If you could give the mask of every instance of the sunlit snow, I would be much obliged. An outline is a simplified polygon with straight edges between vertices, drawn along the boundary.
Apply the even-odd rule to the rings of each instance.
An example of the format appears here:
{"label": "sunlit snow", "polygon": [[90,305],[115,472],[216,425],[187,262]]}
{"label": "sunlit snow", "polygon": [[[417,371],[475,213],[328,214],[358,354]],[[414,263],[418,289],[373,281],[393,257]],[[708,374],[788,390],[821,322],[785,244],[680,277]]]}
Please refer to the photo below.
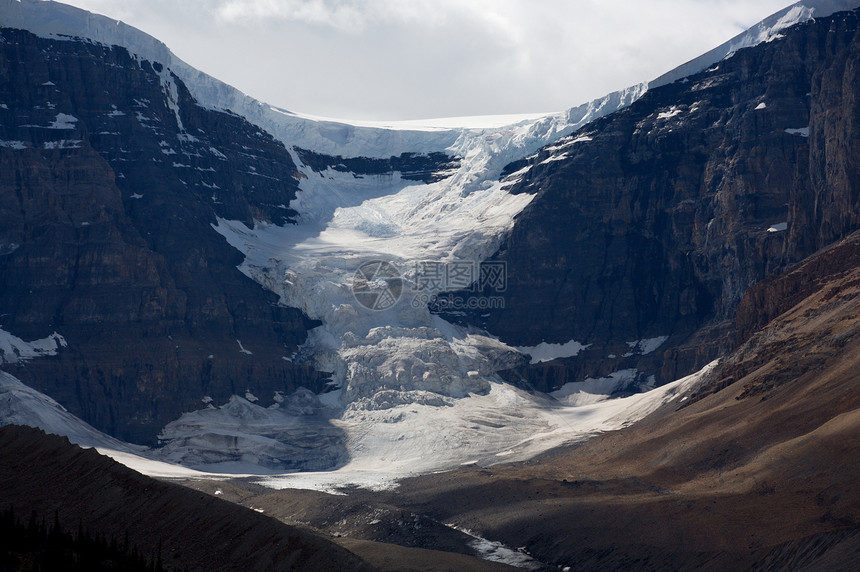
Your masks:
{"label": "sunlit snow", "polygon": [[578,406],[568,406],[548,396],[539,397],[502,383],[493,383],[489,394],[454,401],[448,408],[419,405],[400,405],[384,411],[364,411],[343,421],[350,435],[349,449],[354,452],[353,459],[345,466],[335,471],[262,477],[259,483],[274,488],[307,488],[331,492],[352,484],[372,489],[384,489],[396,486],[397,480],[407,476],[473,464],[484,466],[528,459],[546,450],[587,438],[601,432],[619,429],[639,420],[693,387],[715,366],[716,361],[699,372],[645,393]]}

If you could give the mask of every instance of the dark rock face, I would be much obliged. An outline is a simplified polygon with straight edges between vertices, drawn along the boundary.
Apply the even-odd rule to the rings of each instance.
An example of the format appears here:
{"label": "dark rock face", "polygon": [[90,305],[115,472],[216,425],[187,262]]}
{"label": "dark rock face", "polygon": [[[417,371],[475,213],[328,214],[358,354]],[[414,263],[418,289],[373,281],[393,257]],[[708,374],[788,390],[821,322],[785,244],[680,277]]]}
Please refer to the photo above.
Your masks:
{"label": "dark rock face", "polygon": [[337,171],[351,173],[357,177],[372,175],[390,175],[396,172],[400,172],[402,179],[427,183],[439,181],[447,177],[451,171],[459,166],[459,159],[452,157],[440,152],[434,152],[426,154],[406,153],[386,159],[379,159],[364,157],[348,157],[323,155],[306,149],[295,148],[302,162],[316,172],[320,172],[330,168]]}
{"label": "dark rock face", "polygon": [[[860,227],[860,106],[858,76],[860,48],[857,11],[796,26],[781,39],[741,51],[708,71],[651,91],[636,103],[541,151],[530,163],[531,168],[512,192],[535,193],[535,199],[518,217],[512,233],[494,258],[507,263],[508,281],[504,309],[466,318],[515,345],[531,346],[543,342],[563,343],[572,340],[592,345],[575,358],[508,371],[511,380],[524,380],[541,390],[626,368],[636,368],[665,382],[695,370],[732,347],[731,319],[747,287]],[[629,342],[669,335],[658,351],[644,356],[629,349]]]}
{"label": "dark rock face", "polygon": [[797,222],[790,236],[795,248],[810,250],[823,248],[860,227],[860,131],[860,96],[857,91],[860,84],[860,41],[855,37],[849,44],[846,37],[857,28],[857,11],[852,16],[830,20],[826,40],[820,45],[821,55],[830,65],[819,67],[812,76],[809,134],[810,142],[810,184],[793,198],[792,213]]}
{"label": "dark rock face", "polygon": [[22,31],[4,29],[0,38],[0,252],[0,327],[28,341],[59,331],[69,344],[59,355],[14,366],[13,374],[49,395],[99,429],[134,442],[152,442],[160,427],[183,412],[201,408],[203,395],[219,403],[249,388],[266,404],[277,390],[290,393],[301,385],[320,392],[325,384],[319,373],[281,358],[289,357],[315,324],[297,310],[279,306],[277,298],[236,270],[243,258],[212,228],[219,217],[252,223],[256,219],[284,225],[294,214],[288,207],[298,187],[295,165],[283,145],[236,115],[204,109],[194,102],[182,82],[159,65],[133,58],[126,50],[77,41],[48,41]]}
{"label": "dark rock face", "polygon": [[[839,359],[857,355],[852,345],[860,335],[858,320],[858,286],[860,282],[860,232],[856,232],[807,258],[784,273],[761,281],[749,288],[738,307],[734,321],[737,350],[722,360],[684,406],[688,406],[740,380],[745,380],[737,399],[756,397],[766,398],[776,388],[793,383],[804,376],[815,375]],[[856,370],[845,366],[842,370],[850,372]]]}

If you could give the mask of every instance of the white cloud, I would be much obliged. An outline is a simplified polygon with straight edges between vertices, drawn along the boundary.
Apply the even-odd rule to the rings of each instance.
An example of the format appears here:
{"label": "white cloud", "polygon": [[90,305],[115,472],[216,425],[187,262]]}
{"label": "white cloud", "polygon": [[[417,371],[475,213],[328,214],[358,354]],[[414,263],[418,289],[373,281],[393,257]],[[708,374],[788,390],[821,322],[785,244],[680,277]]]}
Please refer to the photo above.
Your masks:
{"label": "white cloud", "polygon": [[217,16],[226,21],[254,21],[273,18],[318,25],[330,26],[339,30],[358,32],[365,29],[368,15],[366,11],[350,3],[320,0],[228,0],[218,3],[216,10]]}
{"label": "white cloud", "polygon": [[71,4],[119,18],[160,38],[184,60],[260,99],[290,109],[327,116],[387,119],[560,110],[657,76],[719,44],[789,3],[782,0],[653,0],[649,1],[543,0],[182,0],[66,0]]}
{"label": "white cloud", "polygon": [[331,29],[339,33],[361,34],[373,29],[404,25],[419,25],[423,27],[442,27],[447,22],[472,15],[487,16],[489,20],[494,18],[492,11],[481,10],[483,1],[461,2],[449,0],[413,0],[409,1],[395,0],[215,0],[207,3],[207,7],[221,22],[257,25],[274,21],[301,23]]}

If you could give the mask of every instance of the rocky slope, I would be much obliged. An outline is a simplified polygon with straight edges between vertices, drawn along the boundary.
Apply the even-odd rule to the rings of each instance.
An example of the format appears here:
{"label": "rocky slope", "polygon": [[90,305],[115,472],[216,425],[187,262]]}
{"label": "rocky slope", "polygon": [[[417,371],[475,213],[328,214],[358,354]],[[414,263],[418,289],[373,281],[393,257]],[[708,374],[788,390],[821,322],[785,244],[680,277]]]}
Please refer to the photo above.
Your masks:
{"label": "rocky slope", "polygon": [[53,515],[56,510],[62,526],[75,531],[80,524],[94,535],[121,539],[127,534],[145,555],[155,555],[160,545],[165,566],[194,570],[370,570],[376,569],[327,539],[307,531],[284,525],[267,516],[205,494],[145,477],[91,450],[82,450],[62,438],[29,428],[7,426],[0,429],[0,448],[4,461],[0,467],[0,501],[5,506],[13,505],[17,514]]}
{"label": "rocky slope", "polygon": [[[62,438],[27,427],[7,426],[0,429],[0,453],[5,461],[0,466],[0,503],[7,508],[12,505],[17,514],[27,516],[33,512],[50,518],[56,511],[61,527],[74,532],[81,526],[91,534],[121,540],[126,537],[142,554],[154,561],[160,551],[164,567],[179,570],[257,570],[286,571],[377,570],[435,572],[466,570],[497,572],[515,569],[502,564],[480,560],[470,554],[463,541],[458,553],[407,547],[381,542],[363,541],[340,534],[319,533],[291,518],[292,525],[282,523],[284,513],[297,507],[272,505],[256,499],[246,507],[224,500],[235,486],[209,481],[199,483],[209,494],[143,476],[92,450],[83,450]],[[338,520],[350,517],[341,510],[336,510],[330,515]],[[438,525],[452,537],[470,537]],[[398,528],[393,521],[389,537],[396,536]]]}
{"label": "rocky slope", "polygon": [[[511,165],[507,171],[528,170],[510,192],[535,194],[535,198],[516,219],[514,229],[493,259],[507,264],[508,281],[503,308],[475,313],[468,319],[516,346],[575,341],[590,346],[571,359],[516,369],[506,377],[548,391],[564,383],[633,367],[664,382],[696,370],[732,347],[729,324],[747,288],[858,228],[858,140],[857,72],[860,47],[855,10],[793,26],[771,42],[741,51],[703,72],[647,92],[639,101],[542,150],[532,159]],[[656,351],[645,356],[640,341],[669,337]]]}
{"label": "rocky slope", "polygon": [[[860,249],[858,232],[793,266],[782,276],[765,280],[749,290],[740,304],[737,331],[744,331],[744,308],[753,308],[763,299],[772,301],[761,325],[707,376],[706,382],[634,425],[523,463],[467,468],[404,480],[395,491],[375,493],[350,489],[348,498],[307,491],[274,491],[238,479],[228,483],[190,483],[193,487],[211,491],[216,487],[235,502],[264,507],[285,521],[302,520],[328,531],[368,540],[381,539],[406,545],[428,542],[457,551],[457,537],[433,524],[448,523],[532,555],[534,565],[587,570],[853,570],[860,548],[860,492],[856,484],[860,469],[856,458],[860,419],[860,269],[856,256]],[[403,519],[419,524],[417,530],[394,529],[391,524]]]}
{"label": "rocky slope", "polygon": [[578,447],[519,465],[457,471],[404,482],[396,494],[379,500],[476,530],[484,536],[525,548],[544,563],[590,570],[712,569],[717,570],[849,570],[855,565],[860,531],[860,491],[857,487],[860,410],[860,321],[860,270],[853,255],[860,251],[860,235],[856,234],[795,266],[789,274],[762,283],[747,294],[742,307],[758,296],[773,299],[803,283],[803,292],[719,365],[702,390],[626,429],[598,437]]}

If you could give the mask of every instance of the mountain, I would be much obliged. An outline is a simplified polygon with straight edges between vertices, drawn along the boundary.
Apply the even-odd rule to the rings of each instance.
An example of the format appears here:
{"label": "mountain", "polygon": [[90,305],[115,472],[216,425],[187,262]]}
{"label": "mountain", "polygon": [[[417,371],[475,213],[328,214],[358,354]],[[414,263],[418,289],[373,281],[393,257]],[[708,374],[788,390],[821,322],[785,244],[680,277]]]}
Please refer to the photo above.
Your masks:
{"label": "mountain", "polygon": [[[857,455],[860,402],[857,389],[860,354],[860,264],[860,232],[854,233],[777,275],[750,287],[739,305],[734,326],[744,341],[699,382],[680,389],[677,398],[630,426],[517,463],[472,466],[401,480],[397,489],[374,492],[351,489],[346,497],[313,492],[250,487],[238,480],[228,483],[199,482],[190,486],[210,491],[216,487],[237,503],[262,507],[283,519],[298,518],[330,532],[371,540],[383,538],[405,544],[426,542],[451,548],[451,540],[438,536],[431,523],[443,522],[501,547],[519,547],[513,554],[520,567],[537,569],[608,570],[854,570],[860,549],[860,498]],[[407,513],[424,526],[407,533],[392,526]]]}
{"label": "mountain", "polygon": [[352,474],[401,474],[525,459],[550,448],[640,420],[712,375],[710,363],[751,336],[750,323],[736,321],[745,292],[856,229],[856,2],[800,2],[661,78],[558,113],[493,127],[371,126],[312,119],[255,101],[180,61],[162,43],[124,24],[53,2],[5,0],[0,6],[0,163],[0,352],[3,370],[98,430],[128,442],[160,447],[146,454],[208,470],[266,471],[341,469]]}
{"label": "mountain", "polygon": [[729,354],[703,383],[663,410],[626,429],[596,437],[578,446],[559,450],[530,462],[489,468],[473,468],[403,481],[396,492],[381,496],[376,502],[394,501],[402,510],[422,510],[429,517],[467,525],[484,536],[524,547],[535,558],[547,564],[589,570],[703,569],[710,570],[853,570],[860,547],[860,496],[856,483],[860,468],[856,460],[860,400],[857,391],[860,351],[860,330],[858,326],[860,234],[855,233],[808,258],[783,275],[764,280],[749,290],[740,306],[737,328],[748,332],[749,311],[765,298],[774,304],[766,312],[754,311],[755,319],[763,322],[736,351]]}
{"label": "mountain", "polygon": [[[0,421],[38,426],[151,475],[207,492],[209,497],[145,477],[57,438],[13,426],[0,430],[2,499],[22,514],[33,510],[116,537],[127,527],[147,554],[161,546],[174,566],[276,568],[291,560],[311,568],[505,569],[486,559],[530,569],[851,569],[858,552],[860,513],[856,485],[860,207],[857,0],[798,2],[687,64],[656,79],[559,113],[484,124],[363,124],[315,119],[258,102],[180,61],[162,43],[127,25],[50,1],[0,0]],[[214,499],[215,495],[263,512],[269,517]]]}
{"label": "mountain", "polygon": [[630,106],[597,121],[515,166],[526,174],[509,191],[535,197],[517,216],[512,230],[491,260],[507,265],[508,282],[501,307],[472,313],[468,320],[515,346],[575,343],[582,350],[568,359],[518,368],[505,377],[547,392],[569,382],[632,368],[663,383],[696,370],[733,348],[732,318],[747,288],[860,228],[857,178],[860,153],[856,99],[858,43],[855,12],[802,23],[781,32],[779,39],[739,52],[704,71],[649,91]]}
{"label": "mountain", "polygon": [[[256,406],[276,406],[302,386],[318,394],[332,385],[348,392],[338,406],[391,389],[387,381],[364,388],[349,379],[351,345],[342,341],[348,333],[365,335],[377,326],[397,325],[406,345],[448,357],[412,388],[454,397],[486,390],[495,366],[468,344],[454,343],[447,326],[438,329],[426,308],[407,308],[407,316],[377,315],[356,304],[349,287],[356,269],[367,257],[387,256],[405,268],[412,259],[439,256],[456,247],[472,263],[488,255],[525,200],[507,194],[500,183],[485,185],[507,162],[637,98],[641,86],[562,113],[502,128],[405,130],[364,127],[305,119],[254,101],[179,61],[160,42],[130,27],[61,4],[28,0],[3,3],[2,87],[3,222],[0,298],[6,369],[98,429],[131,442],[155,445],[160,434],[178,446],[194,441],[198,460],[200,443],[215,440],[212,450],[223,450],[223,433],[202,439],[165,427],[185,413],[229,402],[234,396]],[[301,466],[283,450],[284,443],[304,438],[279,432],[264,456],[280,469]],[[366,211],[369,203],[405,190],[398,213],[348,213],[350,207]],[[510,364],[517,352],[482,337],[477,342]],[[338,464],[343,456],[336,451],[310,465]],[[337,429],[322,427],[335,437],[334,449],[343,448]],[[411,243],[411,258],[391,255]],[[298,280],[284,280],[285,271],[302,273]],[[435,397],[401,396],[403,402]]]}
{"label": "mountain", "polygon": [[[283,222],[295,214],[285,207],[297,192],[296,167],[281,144],[237,116],[208,111],[194,104],[186,90],[160,65],[141,62],[124,50],[75,41],[45,41],[28,32],[3,30],[3,116],[2,221],[4,251],[0,292],[4,329],[31,340],[58,329],[70,343],[55,359],[29,361],[21,374],[32,387],[47,391],[81,417],[123,439],[145,442],[169,420],[199,401],[203,394],[244,392],[249,376],[266,381],[260,385],[291,393],[301,384],[320,389],[324,384],[317,373],[281,359],[304,341],[313,322],[297,311],[277,306],[277,298],[235,270],[242,258],[210,230],[218,215],[251,221],[255,216]],[[241,352],[242,344],[254,349],[255,358]]]}

